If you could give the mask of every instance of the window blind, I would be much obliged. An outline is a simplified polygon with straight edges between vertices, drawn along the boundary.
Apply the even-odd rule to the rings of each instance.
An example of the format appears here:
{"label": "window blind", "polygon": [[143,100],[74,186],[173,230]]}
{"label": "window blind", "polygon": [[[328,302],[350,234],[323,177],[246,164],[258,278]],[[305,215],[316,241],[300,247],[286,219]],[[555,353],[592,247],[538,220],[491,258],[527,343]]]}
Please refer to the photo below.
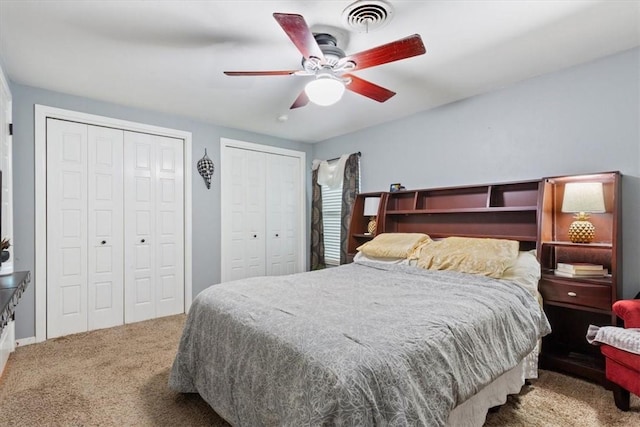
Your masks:
{"label": "window blind", "polygon": [[[324,244],[325,246],[325,264],[332,266],[336,266],[340,264],[340,238],[341,220],[342,198],[342,185],[335,189],[331,189],[327,186],[321,185],[323,209]],[[360,175],[357,183],[361,183]],[[360,193],[360,187],[356,190]],[[357,172],[360,174],[360,167]]]}
{"label": "window blind", "polygon": [[341,218],[342,190],[341,186],[335,189],[331,189],[327,186],[321,186],[322,196],[324,236],[325,256],[325,261],[327,265],[339,265],[340,261],[340,236]]}

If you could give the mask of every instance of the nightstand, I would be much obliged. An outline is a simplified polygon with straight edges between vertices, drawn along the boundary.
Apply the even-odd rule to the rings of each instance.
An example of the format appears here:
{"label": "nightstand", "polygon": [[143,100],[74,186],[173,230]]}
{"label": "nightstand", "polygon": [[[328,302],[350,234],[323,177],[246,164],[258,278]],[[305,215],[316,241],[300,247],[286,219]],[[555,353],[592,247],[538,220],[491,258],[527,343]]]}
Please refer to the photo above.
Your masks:
{"label": "nightstand", "polygon": [[605,384],[604,369],[604,360],[598,348],[587,343],[585,337],[589,325],[593,324],[601,326],[614,324],[615,318],[611,311],[613,300],[611,293],[612,285],[605,279],[578,279],[555,277],[551,271],[543,274],[539,284],[539,289],[544,301],[544,308],[552,327],[552,333],[543,339],[543,350],[541,356],[541,364],[543,368],[562,371],[593,380],[601,384]]}
{"label": "nightstand", "polygon": [[[539,255],[542,271],[539,289],[544,301],[544,309],[552,328],[552,333],[543,339],[540,361],[541,368],[559,371],[578,376],[606,385],[604,370],[604,360],[598,348],[587,343],[585,337],[589,324],[600,326],[617,324],[617,317],[612,311],[612,305],[621,293],[621,250],[619,246],[621,225],[620,210],[620,175],[617,171],[597,174],[557,177],[545,179],[541,217]],[[592,215],[590,219],[596,230],[596,237],[592,243],[574,243],[569,241],[568,230],[574,216],[561,210],[565,184],[575,182],[603,182],[605,212]],[[564,277],[554,273],[560,263],[568,264],[583,263],[601,266],[607,270],[607,274],[600,277]]]}

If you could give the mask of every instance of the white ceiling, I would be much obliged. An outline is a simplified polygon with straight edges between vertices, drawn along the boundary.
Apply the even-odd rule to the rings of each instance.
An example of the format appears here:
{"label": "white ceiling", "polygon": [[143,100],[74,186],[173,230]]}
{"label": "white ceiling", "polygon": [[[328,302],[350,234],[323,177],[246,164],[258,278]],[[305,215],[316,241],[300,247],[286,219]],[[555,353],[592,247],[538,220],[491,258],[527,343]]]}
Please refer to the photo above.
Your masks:
{"label": "white ceiling", "polygon": [[[530,77],[558,70],[640,45],[640,1],[531,0],[390,1],[394,12],[388,25],[369,34],[347,31],[341,20],[342,11],[354,1],[342,1],[106,1],[26,1],[0,0],[0,59],[11,82],[125,105],[186,116],[206,122],[306,142],[317,142],[499,88]],[[343,42],[339,46],[349,55],[417,33],[421,35],[428,52],[424,55],[359,71],[354,74],[398,93],[383,104],[348,91],[339,103],[328,108],[311,104],[295,110],[288,110],[310,76],[229,77],[222,74],[224,70],[283,70],[300,68],[301,55],[272,16],[274,12],[302,14],[311,28],[336,27],[336,34]],[[289,120],[277,120],[284,114]]]}

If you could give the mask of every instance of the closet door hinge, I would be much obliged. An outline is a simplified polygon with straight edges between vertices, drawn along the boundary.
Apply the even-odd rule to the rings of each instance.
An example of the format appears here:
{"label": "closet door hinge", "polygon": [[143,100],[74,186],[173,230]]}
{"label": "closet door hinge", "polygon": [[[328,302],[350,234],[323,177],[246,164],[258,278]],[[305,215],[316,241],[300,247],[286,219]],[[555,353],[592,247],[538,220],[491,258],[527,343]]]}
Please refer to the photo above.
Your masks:
{"label": "closet door hinge", "polygon": [[9,135],[13,135],[13,124],[11,123],[8,124],[9,130]]}

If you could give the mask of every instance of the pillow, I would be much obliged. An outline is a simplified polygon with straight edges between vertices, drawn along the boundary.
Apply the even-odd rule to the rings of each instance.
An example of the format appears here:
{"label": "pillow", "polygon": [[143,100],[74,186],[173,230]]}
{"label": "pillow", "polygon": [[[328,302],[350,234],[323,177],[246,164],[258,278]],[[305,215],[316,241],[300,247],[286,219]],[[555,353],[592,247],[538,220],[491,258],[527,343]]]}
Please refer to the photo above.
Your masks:
{"label": "pillow", "polygon": [[376,236],[370,241],[365,243],[357,248],[358,251],[363,252],[366,256],[381,258],[407,258],[410,253],[418,246],[422,243],[430,240],[428,235],[421,233],[383,233]]}
{"label": "pillow", "polygon": [[369,256],[362,252],[358,252],[354,257],[353,261],[357,263],[361,261],[365,261],[374,263],[390,265],[388,264],[403,264],[408,265],[409,262],[406,257],[385,257],[385,258]]}
{"label": "pillow", "polygon": [[535,249],[530,251],[520,251],[514,264],[506,268],[501,278],[503,280],[513,282],[521,286],[531,293],[532,295],[537,296],[538,292],[538,283],[541,276],[541,269],[540,264],[536,257],[536,253]]}
{"label": "pillow", "polygon": [[481,238],[449,237],[441,240],[424,242],[420,247],[418,259],[418,267],[434,270],[452,270],[460,272],[483,275],[495,278],[501,278],[505,270],[515,262],[519,252],[519,242],[513,240]]}

